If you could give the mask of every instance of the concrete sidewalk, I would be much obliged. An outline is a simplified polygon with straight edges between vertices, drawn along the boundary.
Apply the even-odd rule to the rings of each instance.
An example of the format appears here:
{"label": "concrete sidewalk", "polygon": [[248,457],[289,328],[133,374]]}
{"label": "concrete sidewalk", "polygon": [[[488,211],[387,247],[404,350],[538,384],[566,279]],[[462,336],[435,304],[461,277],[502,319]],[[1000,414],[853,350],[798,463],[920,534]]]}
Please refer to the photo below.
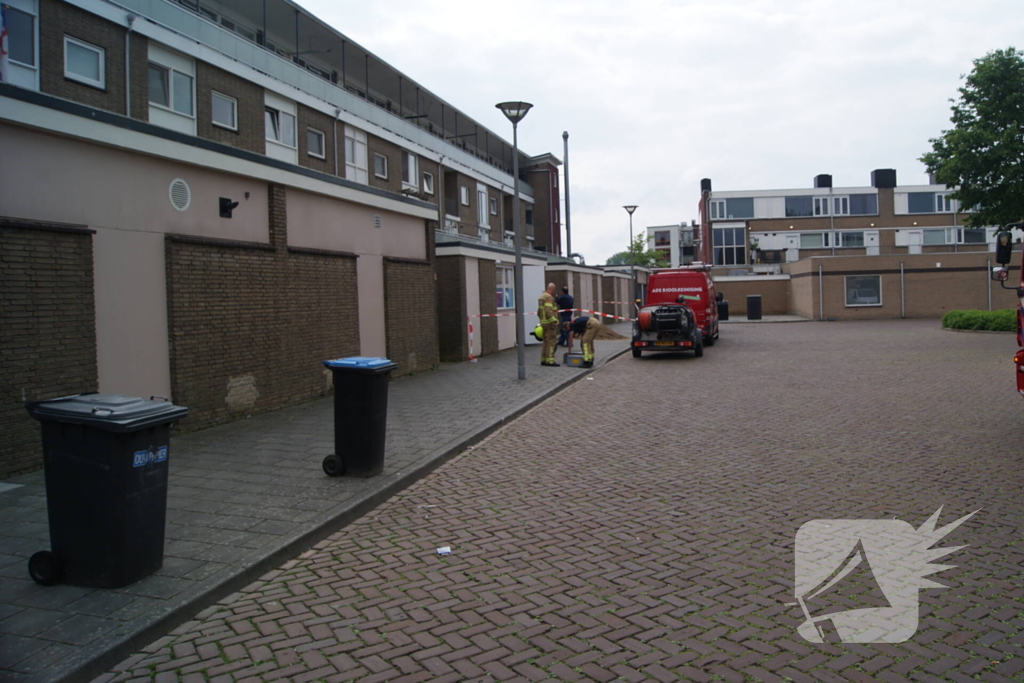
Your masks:
{"label": "concrete sidewalk", "polygon": [[[590,372],[573,367],[541,368],[538,347],[527,348],[527,380],[517,380],[517,356],[514,349],[468,363],[446,364],[436,371],[397,379],[390,386],[385,471],[372,479],[327,478],[320,469],[323,457],[334,452],[332,397],[172,439],[164,568],[153,575],[122,589],[106,590],[67,586],[39,587],[28,578],[27,561],[34,552],[49,548],[43,472],[16,477],[0,485],[0,680],[35,683],[89,679],[219,599],[248,584],[361,515],[517,415]],[[604,341],[597,343],[597,368],[628,349],[628,341]],[[627,324],[612,327],[629,335]]]}

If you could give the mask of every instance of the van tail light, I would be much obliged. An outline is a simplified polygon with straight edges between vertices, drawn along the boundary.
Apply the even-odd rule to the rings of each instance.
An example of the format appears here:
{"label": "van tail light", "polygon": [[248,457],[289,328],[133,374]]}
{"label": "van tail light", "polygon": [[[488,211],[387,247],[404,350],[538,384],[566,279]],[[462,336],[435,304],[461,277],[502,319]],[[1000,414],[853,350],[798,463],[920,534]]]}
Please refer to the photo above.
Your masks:
{"label": "van tail light", "polygon": [[1013,358],[1014,362],[1018,365],[1024,365],[1024,349],[1019,349],[1015,354]]}

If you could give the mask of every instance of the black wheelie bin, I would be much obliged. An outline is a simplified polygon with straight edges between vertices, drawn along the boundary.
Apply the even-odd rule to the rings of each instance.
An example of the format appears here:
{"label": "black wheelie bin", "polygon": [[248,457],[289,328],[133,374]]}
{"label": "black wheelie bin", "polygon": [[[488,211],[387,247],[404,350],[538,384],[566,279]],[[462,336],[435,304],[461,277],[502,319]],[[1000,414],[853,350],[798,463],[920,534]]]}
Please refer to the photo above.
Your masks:
{"label": "black wheelie bin", "polygon": [[345,476],[366,478],[380,474],[383,470],[385,447],[388,389],[391,372],[398,365],[386,358],[356,356],[323,362],[332,371],[334,390],[335,453],[326,457],[321,465],[328,476]]}
{"label": "black wheelie bin", "polygon": [[162,566],[167,496],[170,424],[185,417],[189,409],[161,400],[93,393],[26,403],[30,415],[41,422],[42,443],[51,550],[36,552],[29,561],[29,573],[36,582],[47,586],[61,581],[70,585],[104,588],[123,587],[151,574]]}

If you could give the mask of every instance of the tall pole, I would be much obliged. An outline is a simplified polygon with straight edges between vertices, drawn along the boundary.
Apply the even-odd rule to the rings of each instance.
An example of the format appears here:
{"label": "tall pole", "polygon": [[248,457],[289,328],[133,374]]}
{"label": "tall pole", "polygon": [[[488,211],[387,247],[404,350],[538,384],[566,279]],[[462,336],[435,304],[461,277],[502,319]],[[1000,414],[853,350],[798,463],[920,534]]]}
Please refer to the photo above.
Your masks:
{"label": "tall pole", "polygon": [[637,287],[635,269],[635,264],[636,256],[633,252],[633,229],[632,216],[634,212],[638,207],[635,205],[627,205],[623,207],[629,213],[630,237],[629,248],[628,252],[630,258],[631,272],[631,284],[632,288],[631,299],[631,303],[634,303],[637,298]]}
{"label": "tall pole", "polygon": [[522,253],[522,240],[519,201],[519,184],[517,134],[517,122],[513,121],[513,168],[514,184],[513,207],[513,219],[515,246],[515,260],[514,275],[518,376],[519,380],[526,380],[525,355],[525,326],[523,304],[523,276]]}
{"label": "tall pole", "polygon": [[569,166],[568,143],[569,133],[566,131],[562,134],[564,146],[564,174],[563,185],[565,197],[565,209],[566,241],[566,256],[570,258],[572,254],[571,245],[570,216],[570,199],[569,176]]}

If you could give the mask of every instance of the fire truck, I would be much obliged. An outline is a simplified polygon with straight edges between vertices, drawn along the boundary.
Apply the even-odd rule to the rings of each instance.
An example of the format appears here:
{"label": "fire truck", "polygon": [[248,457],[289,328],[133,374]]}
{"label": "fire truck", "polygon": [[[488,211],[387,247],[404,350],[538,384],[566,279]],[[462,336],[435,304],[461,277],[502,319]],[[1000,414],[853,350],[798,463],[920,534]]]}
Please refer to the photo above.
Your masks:
{"label": "fire truck", "polygon": [[1015,289],[1019,301],[1016,315],[1017,325],[1017,339],[1018,349],[1014,356],[1014,361],[1016,368],[1016,385],[1019,393],[1024,396],[1024,263],[1022,263],[1020,278],[1016,287],[1009,287],[1005,284],[1009,277],[1009,266],[1013,253],[1012,229],[1024,230],[1024,222],[1007,224],[1003,230],[996,235],[996,251],[995,258],[998,265],[994,268],[991,276],[993,280],[999,281],[1001,286],[1005,289]]}

